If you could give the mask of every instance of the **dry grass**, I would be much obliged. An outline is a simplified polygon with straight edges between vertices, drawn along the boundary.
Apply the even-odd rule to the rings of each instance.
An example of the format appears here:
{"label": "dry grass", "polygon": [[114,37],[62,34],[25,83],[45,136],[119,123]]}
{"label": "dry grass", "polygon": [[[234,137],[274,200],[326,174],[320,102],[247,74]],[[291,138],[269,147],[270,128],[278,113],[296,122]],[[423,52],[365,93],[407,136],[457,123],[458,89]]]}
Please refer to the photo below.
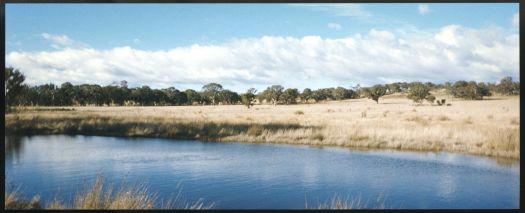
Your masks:
{"label": "dry grass", "polygon": [[[350,198],[349,196],[343,197],[337,195],[322,203],[319,203],[315,208],[320,209],[337,210],[360,209],[385,209],[384,200],[382,196],[379,196],[375,203],[371,206],[369,205],[369,201],[364,202],[360,196]],[[309,210],[308,203],[307,202],[304,207]]]}
{"label": "dry grass", "polygon": [[[72,205],[63,204],[57,199],[45,206],[45,209],[95,209],[102,210],[106,209],[119,210],[124,210],[131,209],[135,210],[144,209],[154,209],[157,202],[157,195],[149,192],[147,187],[142,184],[137,184],[126,187],[122,186],[114,194],[112,184],[105,184],[102,176],[98,174],[96,181],[91,187],[87,187],[83,192],[77,194]],[[44,209],[40,203],[39,196],[35,196],[31,201],[27,201],[17,196],[16,191],[8,192],[6,189],[5,198],[5,209]],[[182,201],[180,196],[180,192],[174,199],[170,200],[163,206],[160,207],[163,209],[207,209],[212,208],[214,204],[206,205],[202,199],[192,203]]]}
{"label": "dry grass", "polygon": [[18,210],[22,210],[41,209],[40,198],[39,196],[35,196],[30,200],[31,201],[20,198],[15,191],[7,192],[6,190],[4,199],[5,203],[5,209],[8,210],[12,210],[16,209]]}
{"label": "dry grass", "polygon": [[6,114],[6,132],[25,135],[30,134],[75,134],[121,136],[140,136],[256,143],[278,143],[398,149],[428,151],[448,151],[519,159],[519,97],[495,97],[480,101],[461,100],[445,97],[452,106],[431,106],[427,104],[416,106],[408,99],[393,97],[386,97],[378,104],[368,99],[358,99],[312,104],[284,105],[256,105],[249,109],[241,105],[217,106],[132,107],[76,107],[70,111],[56,110],[44,111],[29,110]]}

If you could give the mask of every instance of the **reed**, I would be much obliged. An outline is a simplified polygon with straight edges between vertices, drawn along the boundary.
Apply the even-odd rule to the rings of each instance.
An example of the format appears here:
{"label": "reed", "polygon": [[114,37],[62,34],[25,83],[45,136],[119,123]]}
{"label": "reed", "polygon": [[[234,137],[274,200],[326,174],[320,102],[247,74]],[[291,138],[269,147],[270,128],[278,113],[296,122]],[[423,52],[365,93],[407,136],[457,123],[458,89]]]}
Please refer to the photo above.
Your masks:
{"label": "reed", "polygon": [[179,139],[193,139],[209,141],[258,143],[278,143],[354,147],[381,148],[426,151],[448,151],[516,159],[520,159],[519,140],[519,97],[492,97],[482,101],[474,100],[458,100],[437,95],[437,98],[445,98],[454,104],[449,107],[430,106],[426,104],[414,106],[410,100],[395,96],[387,97],[379,104],[367,99],[358,99],[311,104],[283,105],[256,105],[249,109],[240,105],[199,106],[147,107],[76,107],[72,110],[58,110],[40,107],[37,111],[27,107],[6,115],[6,133],[21,135],[50,134],[70,134],[141,137],[159,137]]}
{"label": "reed", "polygon": [[214,204],[205,204],[201,198],[195,202],[187,202],[182,200],[179,192],[178,196],[170,200],[164,205],[156,206],[159,202],[157,194],[149,192],[148,188],[143,184],[134,184],[127,187],[122,186],[114,193],[112,184],[107,184],[102,176],[98,175],[93,185],[88,187],[83,191],[76,195],[73,203],[69,205],[61,202],[56,198],[50,203],[45,205],[40,202],[40,196],[36,196],[30,201],[24,199],[18,196],[16,191],[11,191],[6,188],[5,197],[5,209],[71,209],[120,210],[139,210],[159,208],[164,209],[207,209],[212,208]]}

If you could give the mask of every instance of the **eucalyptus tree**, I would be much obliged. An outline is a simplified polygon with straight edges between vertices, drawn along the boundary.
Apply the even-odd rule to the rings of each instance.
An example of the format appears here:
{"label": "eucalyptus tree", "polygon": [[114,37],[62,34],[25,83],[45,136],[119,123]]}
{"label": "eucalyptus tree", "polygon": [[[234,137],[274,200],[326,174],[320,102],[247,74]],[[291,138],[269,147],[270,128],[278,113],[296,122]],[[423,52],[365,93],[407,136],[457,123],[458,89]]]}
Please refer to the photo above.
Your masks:
{"label": "eucalyptus tree", "polygon": [[297,103],[297,99],[299,96],[300,95],[298,89],[293,88],[287,88],[283,93],[281,98],[282,100],[285,104],[295,104]]}
{"label": "eucalyptus tree", "polygon": [[247,90],[247,92],[242,94],[241,97],[241,101],[248,109],[252,106],[253,106],[256,96],[255,93],[256,93],[256,89],[255,88],[251,88]]}
{"label": "eucalyptus tree", "polygon": [[312,99],[312,94],[313,96],[312,90],[309,88],[305,88],[301,94],[300,97],[301,97],[301,101],[302,101],[306,103],[308,102],[308,100]]}
{"label": "eucalyptus tree", "polygon": [[23,89],[23,83],[25,80],[25,76],[18,70],[11,67],[7,68],[5,68],[5,103],[6,109],[17,101],[18,97],[19,96],[20,96]]}
{"label": "eucalyptus tree", "polygon": [[271,102],[273,105],[277,105],[277,104],[281,99],[281,97],[283,93],[284,88],[280,85],[273,85],[269,87],[267,87],[267,88],[263,93],[267,102]]}
{"label": "eucalyptus tree", "polygon": [[368,97],[377,102],[378,103],[379,98],[385,95],[386,93],[386,88],[382,85],[376,85],[370,88],[369,87],[368,93]]}
{"label": "eucalyptus tree", "polygon": [[202,87],[203,93],[203,95],[207,97],[212,103],[212,105],[214,105],[218,102],[218,98],[219,92],[223,89],[222,85],[221,85],[217,83],[211,83],[207,84]]}

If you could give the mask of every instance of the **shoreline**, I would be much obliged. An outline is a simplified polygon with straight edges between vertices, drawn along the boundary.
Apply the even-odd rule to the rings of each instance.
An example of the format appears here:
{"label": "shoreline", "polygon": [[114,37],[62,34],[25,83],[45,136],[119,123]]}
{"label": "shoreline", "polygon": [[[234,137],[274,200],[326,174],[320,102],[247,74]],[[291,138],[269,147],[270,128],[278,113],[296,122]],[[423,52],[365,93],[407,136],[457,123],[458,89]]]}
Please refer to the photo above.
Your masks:
{"label": "shoreline", "polygon": [[[219,123],[211,121],[197,121],[183,122],[179,121],[171,122],[156,121],[152,118],[140,119],[128,119],[105,116],[63,116],[57,117],[35,116],[20,116],[9,113],[6,117],[6,135],[28,136],[33,135],[55,135],[59,134],[70,135],[127,137],[139,137],[196,140],[212,142],[233,142],[253,144],[283,144],[328,147],[335,147],[361,149],[368,149],[429,152],[445,152],[465,154],[513,160],[520,161],[519,151],[499,149],[490,149],[486,147],[463,147],[451,146],[447,143],[430,141],[417,143],[410,143],[402,144],[385,142],[383,138],[358,137],[341,142],[338,137],[329,137],[324,134],[331,127],[321,126],[305,126],[293,123],[231,123],[225,122]],[[270,135],[278,137],[267,137]]]}

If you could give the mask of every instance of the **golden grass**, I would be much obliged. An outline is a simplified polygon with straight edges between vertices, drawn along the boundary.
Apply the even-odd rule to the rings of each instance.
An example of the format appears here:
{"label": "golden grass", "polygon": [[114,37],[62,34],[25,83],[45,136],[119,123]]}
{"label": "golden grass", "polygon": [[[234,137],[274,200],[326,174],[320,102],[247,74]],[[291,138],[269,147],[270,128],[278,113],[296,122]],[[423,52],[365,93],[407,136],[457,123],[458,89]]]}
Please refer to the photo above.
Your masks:
{"label": "golden grass", "polygon": [[139,136],[233,142],[264,143],[279,143],[374,148],[383,148],[428,151],[448,151],[519,159],[519,97],[492,97],[485,100],[461,100],[437,95],[438,99],[445,98],[453,106],[432,106],[428,104],[418,105],[407,99],[394,96],[382,98],[378,104],[368,99],[357,99],[311,104],[285,105],[256,105],[249,109],[241,105],[205,106],[141,107],[76,107],[72,110],[55,110],[58,108],[32,108],[18,109],[16,113],[6,114],[6,132],[13,134],[75,134],[121,136]]}
{"label": "golden grass", "polygon": [[[359,209],[385,209],[384,200],[382,196],[377,197],[376,203],[369,207],[369,201],[363,201],[361,196],[353,197],[348,196],[344,197],[336,195],[328,200],[322,203],[317,204],[314,208],[319,209],[338,210]],[[306,201],[305,208],[309,209],[308,203]]]}
{"label": "golden grass", "polygon": [[[154,209],[158,199],[155,193],[150,193],[147,187],[142,184],[137,184],[126,187],[121,186],[114,194],[112,185],[104,183],[104,178],[98,174],[96,181],[91,187],[87,187],[84,191],[77,194],[72,205],[63,204],[56,198],[50,204],[45,205],[45,209],[93,209],[103,210],[105,209],[120,210],[134,209],[132,210],[147,209]],[[31,201],[24,200],[17,195],[15,191],[9,192],[6,188],[5,197],[5,209],[44,209],[40,202],[39,196],[35,196]],[[207,209],[212,208],[214,204],[204,204],[202,199],[192,203],[181,201],[180,192],[175,198],[168,201],[165,205],[161,206],[162,209]]]}

